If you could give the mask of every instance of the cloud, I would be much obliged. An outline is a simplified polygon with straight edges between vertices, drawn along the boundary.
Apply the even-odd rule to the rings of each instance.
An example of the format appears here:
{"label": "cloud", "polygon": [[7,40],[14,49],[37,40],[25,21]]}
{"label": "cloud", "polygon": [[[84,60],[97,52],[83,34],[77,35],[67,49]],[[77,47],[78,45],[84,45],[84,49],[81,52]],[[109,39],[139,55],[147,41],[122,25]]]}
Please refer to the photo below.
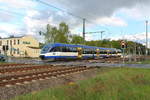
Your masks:
{"label": "cloud", "polygon": [[6,22],[4,23],[12,21],[14,18],[14,16],[8,13],[2,12],[0,12],[0,21],[2,22]]}
{"label": "cloud", "polygon": [[148,19],[148,16],[150,16],[149,9],[150,11],[150,7],[148,6],[144,6],[143,4],[143,6],[139,4],[134,7],[130,9],[126,8],[124,8],[120,9],[117,13],[125,14],[123,15],[127,17],[127,18],[131,18],[135,20],[143,20]]}
{"label": "cloud", "polygon": [[[130,11],[132,9],[134,13],[128,14],[129,15],[133,14],[139,11],[138,10],[134,8],[138,5],[143,5],[148,6],[149,3],[150,5],[150,1],[148,0],[130,0],[132,1],[126,0],[113,0],[113,3],[112,0],[86,0],[86,3],[85,1],[77,0],[58,0],[60,1],[53,0],[46,0],[43,2],[46,2],[53,5],[58,7],[59,8],[65,9],[68,12],[70,12],[75,15],[78,16],[85,18],[90,21],[92,22],[92,24],[106,25],[109,26],[127,26],[127,22],[121,18],[116,16],[115,17],[116,12],[122,9],[125,9]],[[51,11],[50,15],[54,22],[57,24],[62,21],[63,21],[67,22],[70,26],[75,27],[81,27],[82,23],[82,20],[79,20],[78,18],[65,14],[67,13],[61,12],[60,14],[59,10],[57,14],[56,9],[53,13],[53,11]],[[48,17],[46,13],[42,12],[43,14],[40,15],[44,15]],[[86,24],[88,25],[89,23],[87,20]],[[54,9],[54,8],[49,7],[49,8]],[[136,15],[139,16],[141,15]],[[111,2],[111,6],[110,4]],[[45,6],[44,4],[43,6]]]}
{"label": "cloud", "polygon": [[[59,8],[62,8],[69,12],[73,13],[75,15],[83,17],[96,23],[96,24],[112,26],[119,26],[123,27],[127,26],[127,22],[120,17],[116,16],[115,15],[116,12],[122,9],[124,9],[125,10],[121,12],[126,12],[126,15],[128,15],[132,16],[133,13],[136,16],[141,16],[140,9],[137,9],[137,5],[141,4],[146,6],[146,7],[150,4],[150,0],[101,0],[85,0],[87,1],[79,0],[58,0],[60,1],[54,0],[44,0],[44,2],[46,2],[50,4],[55,5]],[[6,27],[10,27],[9,31],[4,27],[2,27],[5,32],[9,32],[10,34],[10,31],[15,32],[22,32],[26,34],[30,34],[35,35],[37,34],[39,30],[43,30],[48,23],[52,25],[57,26],[60,22],[65,21],[70,26],[71,30],[75,33],[75,30],[81,29],[82,31],[82,20],[67,14],[66,12],[62,12],[55,9],[39,3],[35,0],[0,0],[0,4],[1,4],[5,5],[7,9],[16,11],[20,13],[25,13],[25,16],[22,16],[23,22],[21,22],[23,28],[18,29],[18,27],[14,27],[13,24],[11,26],[9,25]],[[0,16],[0,19],[6,20],[8,23],[7,19],[11,19],[13,17],[6,14],[4,15],[6,16]],[[36,10],[37,6],[40,10]],[[131,13],[129,15],[129,13],[131,9]],[[19,11],[21,10],[19,9],[25,9],[23,10]],[[88,24],[88,22],[85,23]]]}
{"label": "cloud", "polygon": [[127,24],[123,19],[116,17],[102,17],[104,18],[99,18],[97,21],[97,23],[100,23],[102,25],[115,26],[127,26]]}
{"label": "cloud", "polygon": [[36,6],[36,3],[31,0],[0,0],[0,3],[2,3],[6,5],[8,6],[6,7],[19,8],[26,8],[24,9],[32,8]]}
{"label": "cloud", "polygon": [[0,27],[1,31],[9,33],[13,32],[17,32],[18,31],[16,26],[8,24],[0,24]]}
{"label": "cloud", "polygon": [[[61,7],[63,4],[63,8],[65,8],[69,11],[79,16],[84,17],[88,19],[94,20],[100,17],[106,17],[106,16],[108,17],[112,15],[113,15],[114,12],[122,8],[128,8],[128,9],[132,8],[138,4],[149,5],[150,3],[150,1],[148,0],[112,0],[114,1],[110,0],[85,0],[87,1],[79,0],[60,0],[56,3],[61,3]],[[47,2],[51,3],[51,2],[55,0],[47,0]]]}
{"label": "cloud", "polygon": [[21,33],[25,33],[23,32],[24,30],[16,25],[6,24],[0,24],[0,35],[1,37],[5,37],[11,35],[16,35],[14,36],[21,35]]}
{"label": "cloud", "polygon": [[144,31],[143,33],[139,33],[131,35],[125,35],[124,37],[125,39],[135,41],[144,42],[146,38],[146,33]]}

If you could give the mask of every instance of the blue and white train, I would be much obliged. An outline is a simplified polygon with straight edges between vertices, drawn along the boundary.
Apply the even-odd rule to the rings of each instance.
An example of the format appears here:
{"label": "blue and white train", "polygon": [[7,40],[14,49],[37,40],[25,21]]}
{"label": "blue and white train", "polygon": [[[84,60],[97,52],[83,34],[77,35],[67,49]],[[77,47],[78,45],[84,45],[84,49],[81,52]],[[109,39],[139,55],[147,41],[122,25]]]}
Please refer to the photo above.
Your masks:
{"label": "blue and white train", "polygon": [[43,47],[41,52],[40,57],[43,60],[47,60],[47,61],[51,60],[70,59],[90,59],[101,58],[116,57],[120,57],[121,55],[121,50],[113,48],[109,48],[97,47],[91,46],[79,45],[65,44],[59,43],[55,43],[53,44],[48,44]]}

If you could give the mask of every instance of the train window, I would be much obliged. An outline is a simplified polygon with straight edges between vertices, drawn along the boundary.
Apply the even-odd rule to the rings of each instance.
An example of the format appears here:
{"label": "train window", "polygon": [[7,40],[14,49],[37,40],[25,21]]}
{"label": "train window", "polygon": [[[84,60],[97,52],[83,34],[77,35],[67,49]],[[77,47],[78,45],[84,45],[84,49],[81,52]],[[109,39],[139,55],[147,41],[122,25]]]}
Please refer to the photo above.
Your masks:
{"label": "train window", "polygon": [[108,54],[108,52],[106,51],[104,51],[104,54]]}
{"label": "train window", "polygon": [[83,49],[85,54],[87,54],[87,48],[85,48]]}
{"label": "train window", "polygon": [[62,47],[62,52],[66,52],[66,47]]}
{"label": "train window", "polygon": [[107,51],[104,51],[103,54],[107,54]]}
{"label": "train window", "polygon": [[87,54],[87,48],[83,48],[83,54]]}
{"label": "train window", "polygon": [[114,54],[116,54],[115,50],[113,53]]}
{"label": "train window", "polygon": [[74,47],[72,47],[72,52],[75,52]]}
{"label": "train window", "polygon": [[[50,47],[47,46],[43,48],[42,50],[43,54],[44,52],[48,52],[48,51]],[[11,40],[10,42],[12,42]]]}
{"label": "train window", "polygon": [[51,52],[54,52],[55,48],[53,48],[49,51]]}
{"label": "train window", "polygon": [[75,52],[75,50],[73,46],[72,48],[72,52]]}
{"label": "train window", "polygon": [[68,47],[68,52],[72,52],[72,47]]}
{"label": "train window", "polygon": [[72,52],[72,47],[67,47],[69,48],[69,52]]}
{"label": "train window", "polygon": [[61,50],[61,48],[60,47],[56,47],[55,51],[58,52],[62,51]]}
{"label": "train window", "polygon": [[62,52],[62,47],[59,47],[59,51]]}
{"label": "train window", "polygon": [[66,52],[70,52],[70,47],[66,47]]}
{"label": "train window", "polygon": [[70,47],[70,52],[77,52],[75,47]]}
{"label": "train window", "polygon": [[96,54],[96,49],[94,48],[93,50],[93,54]]}
{"label": "train window", "polygon": [[90,54],[93,54],[93,50],[91,48],[90,50]]}
{"label": "train window", "polygon": [[55,47],[51,49],[50,52],[60,52],[61,50],[61,48],[59,47]]}
{"label": "train window", "polygon": [[104,51],[100,51],[100,54],[104,54]]}
{"label": "train window", "polygon": [[83,54],[86,54],[86,48],[83,48]]}
{"label": "train window", "polygon": [[88,47],[86,50],[87,55],[88,54],[90,54],[90,49]]}
{"label": "train window", "polygon": [[73,52],[77,52],[77,48],[75,47],[73,47]]}

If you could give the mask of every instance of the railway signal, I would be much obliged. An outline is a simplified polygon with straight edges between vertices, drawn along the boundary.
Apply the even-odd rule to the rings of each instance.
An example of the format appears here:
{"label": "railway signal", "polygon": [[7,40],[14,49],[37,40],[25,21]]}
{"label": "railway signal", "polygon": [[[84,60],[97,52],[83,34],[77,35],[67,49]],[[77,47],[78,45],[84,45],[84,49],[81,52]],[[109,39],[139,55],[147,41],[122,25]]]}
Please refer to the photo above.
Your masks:
{"label": "railway signal", "polygon": [[127,45],[125,41],[122,41],[121,44],[121,48],[124,49],[128,46]]}
{"label": "railway signal", "polygon": [[123,65],[125,62],[125,50],[127,46],[125,41],[121,41],[121,47],[123,51]]}

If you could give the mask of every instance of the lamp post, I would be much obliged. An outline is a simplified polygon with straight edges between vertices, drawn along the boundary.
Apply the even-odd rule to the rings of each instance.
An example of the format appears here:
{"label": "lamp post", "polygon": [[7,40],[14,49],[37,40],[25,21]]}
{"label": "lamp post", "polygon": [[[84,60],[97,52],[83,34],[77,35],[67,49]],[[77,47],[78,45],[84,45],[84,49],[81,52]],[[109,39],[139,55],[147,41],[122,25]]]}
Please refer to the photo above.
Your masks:
{"label": "lamp post", "polygon": [[148,54],[148,20],[146,20],[146,42],[145,53],[146,57]]}

